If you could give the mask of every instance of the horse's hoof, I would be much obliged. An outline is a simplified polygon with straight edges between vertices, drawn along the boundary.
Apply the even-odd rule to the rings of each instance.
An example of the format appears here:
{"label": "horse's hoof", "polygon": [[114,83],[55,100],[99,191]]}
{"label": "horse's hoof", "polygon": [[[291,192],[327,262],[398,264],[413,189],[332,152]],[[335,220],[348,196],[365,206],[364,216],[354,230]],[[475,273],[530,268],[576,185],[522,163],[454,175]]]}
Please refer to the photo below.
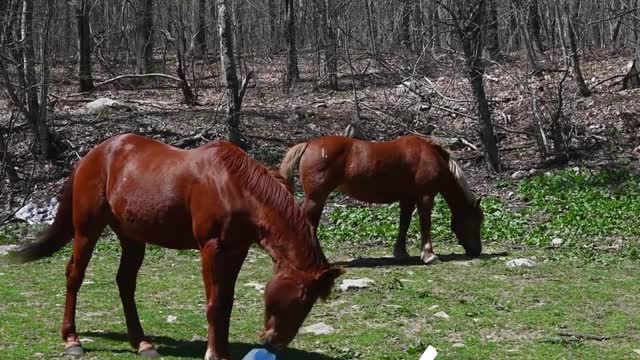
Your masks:
{"label": "horse's hoof", "polygon": [[160,357],[160,355],[158,351],[154,348],[147,348],[149,349],[142,350],[138,352],[139,355],[145,358],[156,358]]}
{"label": "horse's hoof", "polygon": [[82,346],[79,344],[74,344],[65,348],[64,353],[65,356],[69,356],[78,357],[82,356],[84,353]]}
{"label": "horse's hoof", "polygon": [[139,346],[138,350],[138,354],[143,357],[146,358],[155,358],[160,357],[160,355],[154,346],[154,345],[147,341],[142,341]]}
{"label": "horse's hoof", "polygon": [[438,256],[432,253],[424,253],[420,255],[422,260],[426,265],[434,265],[440,263]]}

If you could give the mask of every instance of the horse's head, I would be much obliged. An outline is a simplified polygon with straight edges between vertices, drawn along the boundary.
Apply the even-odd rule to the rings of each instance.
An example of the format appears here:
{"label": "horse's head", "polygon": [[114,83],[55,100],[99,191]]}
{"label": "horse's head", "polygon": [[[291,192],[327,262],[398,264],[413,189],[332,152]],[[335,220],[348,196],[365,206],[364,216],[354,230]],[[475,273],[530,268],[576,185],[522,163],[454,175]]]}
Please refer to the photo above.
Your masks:
{"label": "horse's head", "polygon": [[478,198],[471,206],[461,211],[458,211],[453,214],[451,224],[451,228],[458,240],[465,250],[467,256],[477,257],[482,253],[481,234],[481,227],[484,217],[482,208],[480,203],[482,199]]}
{"label": "horse's head", "polygon": [[266,347],[276,350],[282,350],[292,341],[312,307],[318,298],[325,299],[329,296],[335,279],[345,272],[342,268],[330,267],[314,275],[304,274],[294,270],[288,270],[278,271],[265,287],[265,331],[260,335]]}

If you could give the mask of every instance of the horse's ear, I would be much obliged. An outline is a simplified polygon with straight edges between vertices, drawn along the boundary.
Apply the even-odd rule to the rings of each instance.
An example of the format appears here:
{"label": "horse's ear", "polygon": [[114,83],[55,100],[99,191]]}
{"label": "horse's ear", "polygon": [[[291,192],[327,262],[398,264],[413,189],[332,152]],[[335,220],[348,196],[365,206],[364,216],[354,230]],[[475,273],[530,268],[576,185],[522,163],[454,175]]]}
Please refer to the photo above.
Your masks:
{"label": "horse's ear", "polygon": [[481,200],[482,200],[482,196],[480,196],[475,200],[474,207],[476,208],[480,208]]}
{"label": "horse's ear", "polygon": [[345,273],[345,270],[341,267],[330,267],[322,272],[317,278],[316,287],[317,295],[324,300],[330,295],[333,286],[336,278]]}

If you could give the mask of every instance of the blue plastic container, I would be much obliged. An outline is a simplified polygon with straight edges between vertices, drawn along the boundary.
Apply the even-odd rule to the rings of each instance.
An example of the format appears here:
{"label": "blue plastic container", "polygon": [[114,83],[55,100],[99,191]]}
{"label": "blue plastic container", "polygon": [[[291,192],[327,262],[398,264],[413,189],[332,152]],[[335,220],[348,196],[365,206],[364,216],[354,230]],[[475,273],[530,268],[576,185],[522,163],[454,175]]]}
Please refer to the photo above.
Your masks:
{"label": "blue plastic container", "polygon": [[245,357],[241,360],[276,360],[276,355],[263,348],[255,348],[245,355]]}

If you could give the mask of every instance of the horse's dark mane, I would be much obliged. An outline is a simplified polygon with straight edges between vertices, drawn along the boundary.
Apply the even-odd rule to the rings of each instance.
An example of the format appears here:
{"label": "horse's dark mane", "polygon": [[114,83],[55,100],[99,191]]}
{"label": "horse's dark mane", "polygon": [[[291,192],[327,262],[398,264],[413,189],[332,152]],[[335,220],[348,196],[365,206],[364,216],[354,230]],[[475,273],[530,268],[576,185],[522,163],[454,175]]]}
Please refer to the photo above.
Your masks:
{"label": "horse's dark mane", "polygon": [[[297,235],[307,240],[308,244],[299,247],[304,253],[306,257],[312,259],[311,267],[324,267],[328,262],[306,216],[296,203],[293,196],[282,183],[268,173],[265,167],[237,148],[229,146],[221,146],[216,149],[219,157],[231,173],[237,175],[237,181],[254,196],[260,201],[274,209],[293,229]],[[299,246],[294,243],[289,246]]]}

